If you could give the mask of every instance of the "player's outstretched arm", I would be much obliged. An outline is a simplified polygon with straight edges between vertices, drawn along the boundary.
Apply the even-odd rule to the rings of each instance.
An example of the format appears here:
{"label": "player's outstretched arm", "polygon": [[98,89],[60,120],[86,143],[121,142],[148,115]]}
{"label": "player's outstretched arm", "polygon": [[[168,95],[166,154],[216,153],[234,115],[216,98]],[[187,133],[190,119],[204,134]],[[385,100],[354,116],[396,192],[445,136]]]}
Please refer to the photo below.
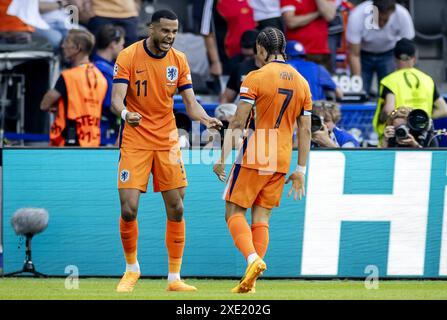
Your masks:
{"label": "player's outstretched arm", "polygon": [[192,121],[199,121],[203,124],[209,129],[220,129],[222,126],[222,122],[219,120],[208,115],[201,105],[197,101],[193,89],[188,89],[184,90],[179,94],[181,94],[187,113],[189,117]]}
{"label": "player's outstretched arm", "polygon": [[142,117],[139,113],[135,112],[128,112],[124,105],[124,100],[127,94],[128,84],[124,83],[113,83],[112,92],[111,107],[111,111],[118,116],[119,116],[130,125],[134,127],[139,125]]}
{"label": "player's outstretched arm", "polygon": [[306,116],[298,116],[297,120],[298,132],[297,136],[298,142],[298,162],[296,170],[290,175],[286,181],[286,184],[292,181],[292,186],[287,196],[291,196],[294,192],[294,200],[300,199],[301,201],[302,196],[305,196],[305,180],[306,166],[308,155],[310,150],[311,138],[311,117],[306,115]]}
{"label": "player's outstretched arm", "polygon": [[230,121],[228,129],[226,130],[220,158],[216,163],[213,168],[213,170],[217,176],[221,181],[225,181],[226,177],[225,168],[225,161],[232,149],[233,145],[233,141],[238,141],[242,134],[243,127],[246,122],[252,108],[251,104],[244,101],[240,101],[237,109],[234,118]]}

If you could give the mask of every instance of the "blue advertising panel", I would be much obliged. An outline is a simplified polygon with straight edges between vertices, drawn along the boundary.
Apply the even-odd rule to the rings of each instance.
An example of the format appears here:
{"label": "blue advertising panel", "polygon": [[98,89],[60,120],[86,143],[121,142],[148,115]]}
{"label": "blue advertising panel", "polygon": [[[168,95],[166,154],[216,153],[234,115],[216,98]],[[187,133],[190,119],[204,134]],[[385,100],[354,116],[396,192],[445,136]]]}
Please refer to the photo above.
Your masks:
{"label": "blue advertising panel", "polygon": [[[265,259],[268,267],[264,277],[365,277],[372,266],[378,270],[380,277],[442,278],[447,276],[447,226],[445,198],[447,179],[447,152],[418,150],[313,150],[309,157],[305,199],[296,202],[286,196],[290,186],[285,187],[280,207],[273,210],[270,226],[270,245]],[[16,210],[28,207],[46,208],[50,215],[48,229],[33,238],[33,261],[38,271],[51,275],[63,275],[67,266],[76,265],[81,275],[119,276],[124,271],[125,265],[119,233],[120,206],[117,189],[117,169],[119,151],[115,149],[92,150],[66,149],[5,149],[3,153],[3,255],[5,273],[22,269],[25,254],[24,245],[11,227],[10,220]],[[219,182],[212,171],[213,157],[207,150],[182,151],[189,183],[185,199],[186,243],[182,272],[183,276],[200,276],[239,277],[245,270],[244,259],[234,246],[224,219],[223,183]],[[147,193],[142,195],[138,214],[139,226],[138,254],[143,276],[167,276],[167,256],[165,242],[166,215],[161,195],[153,193],[151,180]],[[291,163],[296,163],[296,152]]]}

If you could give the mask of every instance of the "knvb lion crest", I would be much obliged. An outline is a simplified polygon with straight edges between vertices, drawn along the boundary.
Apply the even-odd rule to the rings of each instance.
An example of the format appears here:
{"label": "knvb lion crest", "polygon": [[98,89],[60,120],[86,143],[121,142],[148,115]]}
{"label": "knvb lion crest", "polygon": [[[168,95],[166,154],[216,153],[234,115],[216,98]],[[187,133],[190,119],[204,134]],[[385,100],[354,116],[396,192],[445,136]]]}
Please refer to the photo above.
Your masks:
{"label": "knvb lion crest", "polygon": [[168,80],[172,82],[176,81],[178,78],[178,71],[177,67],[173,66],[168,66],[166,70],[166,75]]}
{"label": "knvb lion crest", "polygon": [[123,183],[128,181],[130,177],[130,172],[127,170],[122,170],[120,173],[120,181],[123,182]]}

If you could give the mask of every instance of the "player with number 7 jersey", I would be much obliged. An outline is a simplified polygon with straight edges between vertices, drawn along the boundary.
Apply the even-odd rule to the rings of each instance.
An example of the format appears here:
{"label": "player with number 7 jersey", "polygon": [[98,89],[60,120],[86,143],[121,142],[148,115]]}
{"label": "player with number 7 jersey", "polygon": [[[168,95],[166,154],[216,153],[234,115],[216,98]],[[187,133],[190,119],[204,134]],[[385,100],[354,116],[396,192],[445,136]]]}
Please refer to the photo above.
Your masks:
{"label": "player with number 7 jersey", "polygon": [[241,85],[240,92],[240,100],[248,103],[253,106],[247,125],[248,129],[246,147],[241,152],[240,165],[244,167],[269,172],[276,172],[286,174],[289,170],[292,153],[292,137],[297,117],[306,112],[309,114],[312,110],[312,101],[307,81],[292,67],[283,61],[274,60],[262,68],[249,73]]}
{"label": "player with number 7 jersey", "polygon": [[[284,176],[289,170],[292,153],[292,136],[297,118],[301,115],[309,115],[313,107],[308,83],[293,67],[280,60],[273,60],[260,69],[249,73],[243,82],[240,89],[240,100],[250,105],[252,109],[246,122],[246,132],[243,143],[231,173],[224,196],[226,201],[233,201],[244,207],[251,207],[253,200],[257,200],[257,204],[262,204],[268,208],[279,206],[283,185]],[[277,177],[277,182],[265,196],[258,190],[250,192],[246,189],[255,186],[262,186],[269,177],[272,178]],[[253,179],[261,180],[258,185]],[[241,167],[254,170],[241,170]],[[252,177],[253,173],[257,177]]]}
{"label": "player with number 7 jersey", "polygon": [[[223,197],[226,202],[225,216],[230,233],[236,246],[240,250],[247,262],[247,269],[239,284],[231,291],[235,293],[254,292],[256,280],[267,267],[263,259],[267,249],[269,240],[268,224],[273,208],[279,206],[284,184],[289,181],[293,182],[289,195],[295,191],[294,200],[304,195],[304,174],[310,146],[310,120],[312,101],[308,83],[294,68],[286,63],[285,47],[286,41],[283,32],[274,28],[266,28],[259,33],[256,42],[257,58],[263,65],[260,69],[250,72],[242,83],[240,90],[240,100],[236,113],[227,130],[220,159],[214,166],[214,171],[221,181],[225,180],[225,160],[229,154],[232,138],[238,138],[238,134],[232,131],[241,129],[245,126],[244,139],[235,162],[229,175]],[[295,122],[298,129],[298,163],[296,171],[286,180],[285,176],[289,170],[292,153],[292,140]],[[245,216],[247,208],[251,208],[251,229]]]}

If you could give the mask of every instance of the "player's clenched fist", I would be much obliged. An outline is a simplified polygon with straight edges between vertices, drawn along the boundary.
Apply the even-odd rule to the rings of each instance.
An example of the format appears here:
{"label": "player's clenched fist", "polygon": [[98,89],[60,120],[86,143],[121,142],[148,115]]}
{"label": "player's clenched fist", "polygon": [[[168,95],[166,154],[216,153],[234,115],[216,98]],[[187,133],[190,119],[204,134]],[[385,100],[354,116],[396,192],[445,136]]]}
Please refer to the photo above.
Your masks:
{"label": "player's clenched fist", "polygon": [[142,117],[139,113],[135,112],[128,112],[126,115],[126,122],[133,127],[135,127],[139,125]]}

